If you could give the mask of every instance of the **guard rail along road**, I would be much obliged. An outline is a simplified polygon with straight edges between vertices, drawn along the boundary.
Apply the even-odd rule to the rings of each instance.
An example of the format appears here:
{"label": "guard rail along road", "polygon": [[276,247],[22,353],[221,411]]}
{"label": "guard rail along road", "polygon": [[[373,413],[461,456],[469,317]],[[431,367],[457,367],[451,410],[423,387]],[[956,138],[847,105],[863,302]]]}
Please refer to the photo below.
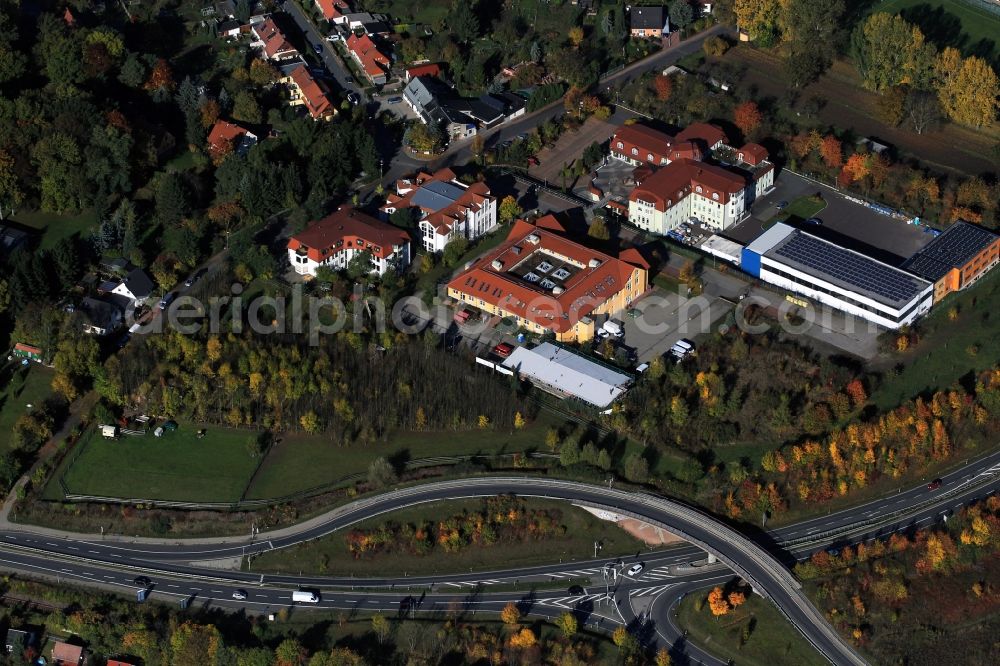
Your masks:
{"label": "guard rail along road", "polygon": [[481,477],[437,482],[394,491],[348,504],[331,514],[331,520],[343,525],[408,506],[429,502],[507,494],[570,501],[636,518],[676,534],[717,557],[751,585],[755,591],[772,601],[787,619],[832,663],[838,666],[865,665],[865,661],[837,632],[802,592],[800,583],[777,558],[743,535],[710,515],[678,501],[642,492],[630,492],[577,482],[525,477]]}

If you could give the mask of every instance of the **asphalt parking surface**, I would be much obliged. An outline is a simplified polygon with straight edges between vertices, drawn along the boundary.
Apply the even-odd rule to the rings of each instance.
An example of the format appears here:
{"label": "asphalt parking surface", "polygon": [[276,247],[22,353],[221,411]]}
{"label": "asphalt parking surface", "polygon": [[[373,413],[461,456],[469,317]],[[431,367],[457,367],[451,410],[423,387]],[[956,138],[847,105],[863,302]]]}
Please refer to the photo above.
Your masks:
{"label": "asphalt parking surface", "polygon": [[711,333],[716,325],[733,306],[729,303],[712,295],[690,298],[656,288],[633,306],[641,313],[635,317],[626,316],[622,318],[625,333],[624,344],[635,349],[640,363],[648,362],[657,356],[663,355],[681,338],[693,339],[704,333]]}
{"label": "asphalt parking surface", "polygon": [[933,237],[922,228],[890,217],[850,200],[843,194],[831,187],[823,185],[787,171],[782,171],[777,177],[774,190],[753,203],[752,215],[740,224],[725,231],[723,235],[744,244],[749,243],[763,231],[762,225],[779,212],[775,205],[780,201],[790,201],[820,192],[828,205],[816,215],[822,220],[822,225],[808,228],[809,232],[831,241],[873,256],[896,266],[927,244]]}

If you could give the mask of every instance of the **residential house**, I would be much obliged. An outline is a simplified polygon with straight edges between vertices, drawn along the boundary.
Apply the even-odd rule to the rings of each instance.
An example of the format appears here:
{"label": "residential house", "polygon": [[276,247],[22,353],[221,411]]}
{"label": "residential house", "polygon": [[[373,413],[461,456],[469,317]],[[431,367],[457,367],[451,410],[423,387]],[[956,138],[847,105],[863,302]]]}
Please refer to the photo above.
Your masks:
{"label": "residential house", "polygon": [[352,207],[346,206],[318,221],[312,223],[303,231],[292,236],[287,245],[289,262],[299,275],[315,276],[319,266],[327,266],[334,270],[346,269],[351,261],[360,253],[371,253],[371,272],[381,275],[390,269],[401,270],[409,265],[411,257],[409,236],[401,229],[378,220]]}
{"label": "residential house", "polygon": [[38,362],[42,362],[42,349],[34,346],[19,342],[14,345],[13,352],[13,356]]}
{"label": "residential house", "polygon": [[314,0],[315,4],[325,19],[332,22],[337,23],[341,17],[350,12],[350,8],[344,0]]}
{"label": "residential house", "polygon": [[109,335],[122,324],[122,310],[115,304],[105,300],[101,300],[85,296],[76,310],[81,315],[83,332],[100,336]]}
{"label": "residential house", "polygon": [[210,155],[214,158],[219,158],[231,153],[235,153],[242,156],[258,141],[258,137],[245,127],[233,122],[222,120],[218,120],[212,128],[208,137],[208,147]]}
{"label": "residential house", "polygon": [[387,80],[387,74],[391,66],[391,61],[389,57],[380,51],[378,47],[367,34],[360,36],[352,34],[346,42],[347,49],[371,83],[375,85],[384,85]]}
{"label": "residential house", "polygon": [[962,290],[973,284],[1000,262],[1000,236],[989,230],[960,220],[936,237],[902,265],[904,270],[934,283],[934,303],[938,302],[950,293]]}
{"label": "residential house", "polygon": [[269,16],[258,23],[252,25],[251,31],[253,36],[252,47],[260,48],[264,59],[280,62],[300,58],[299,52],[290,43],[273,18]]}
{"label": "residential house", "polygon": [[11,629],[9,628],[6,633],[5,642],[5,650],[7,654],[19,657],[24,654],[27,649],[37,647],[38,637],[35,631],[28,629],[29,630]]}
{"label": "residential house", "polygon": [[416,77],[423,76],[431,77],[436,79],[440,79],[442,74],[442,69],[440,65],[436,63],[423,63],[425,64],[415,65],[410,67],[405,70],[404,78],[407,83]]}
{"label": "residential house", "polygon": [[70,644],[65,642],[58,641],[53,645],[51,654],[53,666],[83,666],[85,663],[85,651],[82,646]]}
{"label": "residential house", "polygon": [[376,34],[385,34],[391,32],[391,28],[386,23],[381,15],[377,17],[367,12],[358,12],[356,13],[348,13],[343,15],[334,21],[335,24],[341,25],[353,32],[361,32],[368,35]]}
{"label": "residential house", "polygon": [[442,169],[432,174],[424,172],[418,173],[415,177],[397,181],[394,193],[388,193],[386,204],[380,210],[386,217],[400,210],[411,208],[419,211],[418,227],[420,231],[422,248],[428,252],[441,252],[449,242],[458,238],[473,240],[492,230],[497,225],[497,200],[485,183],[479,182],[467,185],[457,180],[454,172],[449,169]]}
{"label": "residential house", "polygon": [[477,131],[475,120],[454,106],[454,96],[439,80],[424,76],[419,76],[412,79],[404,89],[403,98],[425,124],[434,123],[441,127],[451,141],[473,137]]}
{"label": "residential house", "polygon": [[123,297],[128,300],[133,307],[137,307],[144,304],[148,298],[152,295],[154,288],[154,283],[142,269],[136,268],[127,274],[121,282],[111,290],[112,294]]}
{"label": "residential house", "polygon": [[218,25],[217,33],[220,38],[233,39],[239,38],[242,31],[241,23],[235,19],[227,19]]}
{"label": "residential house", "polygon": [[670,33],[667,7],[632,6],[630,13],[630,33],[632,37],[661,39]]}
{"label": "residential house", "polygon": [[534,224],[521,220],[512,225],[506,240],[495,249],[488,252],[448,283],[447,291],[450,297],[490,314],[508,318],[518,326],[538,334],[551,332],[559,342],[584,342],[594,338],[596,318],[603,315],[611,316],[626,309],[648,289],[648,271],[644,265],[629,263],[628,256],[617,258],[570,240],[556,219],[550,214]]}
{"label": "residential house", "polygon": [[119,658],[112,658],[107,661],[106,666],[138,666],[138,662],[128,661],[123,660]]}
{"label": "residential house", "polygon": [[336,116],[337,111],[323,83],[314,78],[305,64],[299,63],[282,71],[283,75],[278,81],[287,87],[289,95],[289,105],[296,106],[300,105],[306,108],[313,120],[329,120]]}
{"label": "residential house", "polygon": [[4,256],[25,245],[28,241],[29,235],[26,231],[2,224],[0,224],[0,257]]}
{"label": "residential house", "polygon": [[748,190],[748,206],[759,197],[772,188],[774,184],[775,170],[774,166],[769,160],[769,154],[766,148],[756,143],[748,143],[734,152],[740,163],[740,167],[750,174],[751,186]]}
{"label": "residential house", "polygon": [[683,158],[671,162],[642,180],[629,196],[629,221],[643,230],[665,235],[693,216],[705,225],[717,229],[725,229],[743,219],[749,212],[746,193],[748,184],[745,178],[721,167]]}

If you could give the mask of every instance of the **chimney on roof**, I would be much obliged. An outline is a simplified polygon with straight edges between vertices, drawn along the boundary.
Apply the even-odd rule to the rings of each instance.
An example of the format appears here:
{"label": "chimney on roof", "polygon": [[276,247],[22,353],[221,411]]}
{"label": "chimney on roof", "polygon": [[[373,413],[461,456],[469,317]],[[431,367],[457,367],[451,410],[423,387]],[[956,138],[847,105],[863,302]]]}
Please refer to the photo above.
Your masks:
{"label": "chimney on roof", "polygon": [[589,268],[595,268],[599,267],[602,263],[600,259],[596,258],[591,258],[588,263]]}

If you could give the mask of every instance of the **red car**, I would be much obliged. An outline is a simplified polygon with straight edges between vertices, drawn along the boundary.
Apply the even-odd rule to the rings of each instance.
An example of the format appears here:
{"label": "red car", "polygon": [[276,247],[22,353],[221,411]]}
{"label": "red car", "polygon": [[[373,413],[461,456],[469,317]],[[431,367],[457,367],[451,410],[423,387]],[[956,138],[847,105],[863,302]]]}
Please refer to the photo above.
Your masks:
{"label": "red car", "polygon": [[927,485],[927,489],[932,491],[939,489],[942,485],[942,479],[935,479]]}
{"label": "red car", "polygon": [[499,343],[493,350],[494,354],[495,354],[501,358],[506,358],[510,356],[514,349],[514,347],[507,343]]}
{"label": "red car", "polygon": [[537,166],[539,165],[539,161],[536,157],[532,156],[528,157],[527,161],[530,167],[531,166]]}

